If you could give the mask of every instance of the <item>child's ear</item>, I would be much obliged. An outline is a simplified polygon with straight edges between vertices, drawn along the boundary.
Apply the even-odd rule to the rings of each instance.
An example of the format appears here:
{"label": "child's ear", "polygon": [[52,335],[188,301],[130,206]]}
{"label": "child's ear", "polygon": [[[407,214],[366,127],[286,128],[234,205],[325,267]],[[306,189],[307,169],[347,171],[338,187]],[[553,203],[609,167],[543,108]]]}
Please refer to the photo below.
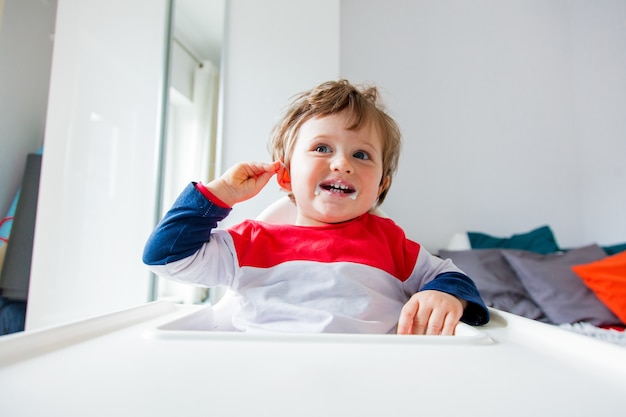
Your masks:
{"label": "child's ear", "polygon": [[291,180],[289,172],[285,165],[283,164],[277,173],[277,181],[280,187],[286,191],[292,192],[291,185]]}

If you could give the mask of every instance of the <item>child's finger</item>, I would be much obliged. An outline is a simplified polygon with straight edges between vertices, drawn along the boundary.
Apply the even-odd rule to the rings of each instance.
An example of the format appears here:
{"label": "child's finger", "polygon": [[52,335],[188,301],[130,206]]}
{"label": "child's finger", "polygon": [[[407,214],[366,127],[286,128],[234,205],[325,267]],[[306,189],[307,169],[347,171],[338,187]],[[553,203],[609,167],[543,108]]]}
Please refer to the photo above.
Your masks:
{"label": "child's finger", "polygon": [[271,169],[270,167],[271,172],[277,173],[281,168],[284,168],[284,164],[281,161],[277,160],[270,164]]}
{"label": "child's finger", "polygon": [[418,307],[419,303],[416,297],[412,297],[402,308],[400,314],[397,331],[398,334],[411,334],[413,329],[413,324],[414,320]]}
{"label": "child's finger", "polygon": [[431,322],[434,318],[432,316],[434,312],[432,308],[426,303],[418,304],[418,308],[413,319],[413,323],[412,327],[411,334],[423,335],[428,334],[432,334],[429,332],[437,331],[431,329]]}
{"label": "child's finger", "polygon": [[458,319],[455,314],[449,313],[445,317],[443,329],[441,334],[443,335],[452,336],[455,334],[456,326],[458,323]]}
{"label": "child's finger", "polygon": [[445,326],[444,322],[445,320],[445,311],[437,310],[433,310],[428,320],[428,325],[427,323],[425,334],[430,335],[439,335],[443,334],[443,330]]}

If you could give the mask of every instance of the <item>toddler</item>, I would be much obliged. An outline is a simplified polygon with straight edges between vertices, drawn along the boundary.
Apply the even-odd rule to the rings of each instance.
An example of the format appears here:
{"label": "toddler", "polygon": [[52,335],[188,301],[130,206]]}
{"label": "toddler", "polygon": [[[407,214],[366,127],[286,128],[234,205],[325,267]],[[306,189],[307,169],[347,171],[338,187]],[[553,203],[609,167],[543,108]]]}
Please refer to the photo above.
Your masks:
{"label": "toddler", "polygon": [[[237,296],[238,308],[232,318],[234,327],[241,331],[430,334],[452,335],[459,320],[476,326],[489,321],[489,313],[472,280],[450,261],[433,256],[417,243],[407,238],[403,230],[391,220],[372,213],[384,200],[397,167],[402,138],[397,124],[384,110],[375,87],[356,87],[344,79],[324,83],[295,97],[282,120],[275,128],[271,136],[272,163],[253,162],[241,163],[230,168],[220,177],[206,184],[192,182],[188,185],[148,239],[142,259],[156,274],[182,282],[203,286],[228,286]],[[227,230],[217,229],[218,222],[225,218],[236,204],[255,196],[275,176],[281,189],[288,192],[297,212],[295,224],[270,224],[260,221],[247,220]]]}

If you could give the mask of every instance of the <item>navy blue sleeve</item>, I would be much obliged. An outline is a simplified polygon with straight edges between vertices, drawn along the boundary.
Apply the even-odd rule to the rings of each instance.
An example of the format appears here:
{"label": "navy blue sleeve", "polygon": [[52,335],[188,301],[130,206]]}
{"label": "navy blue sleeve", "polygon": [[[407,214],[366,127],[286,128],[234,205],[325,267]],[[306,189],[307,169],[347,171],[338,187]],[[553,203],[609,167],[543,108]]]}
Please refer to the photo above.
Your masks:
{"label": "navy blue sleeve", "polygon": [[436,278],[425,285],[421,290],[436,290],[450,294],[464,300],[468,303],[461,318],[464,323],[471,325],[484,325],[489,321],[490,317],[489,311],[481,297],[473,281],[467,276],[461,273],[455,272],[448,272],[438,275]]}
{"label": "navy blue sleeve", "polygon": [[182,259],[192,255],[199,250],[204,243],[210,240],[211,230],[217,227],[217,223],[226,217],[232,209],[218,206],[209,200],[196,189],[194,183],[190,183],[179,196],[173,205],[156,227],[148,239],[143,251],[143,262],[148,265],[162,265]]}

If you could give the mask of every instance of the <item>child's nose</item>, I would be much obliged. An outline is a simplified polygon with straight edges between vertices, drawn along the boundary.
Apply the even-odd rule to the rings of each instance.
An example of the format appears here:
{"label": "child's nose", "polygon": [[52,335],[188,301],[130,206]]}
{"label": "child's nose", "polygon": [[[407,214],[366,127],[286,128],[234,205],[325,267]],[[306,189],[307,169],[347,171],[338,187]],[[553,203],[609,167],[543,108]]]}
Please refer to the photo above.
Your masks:
{"label": "child's nose", "polygon": [[335,172],[339,172],[352,173],[354,170],[352,165],[350,162],[349,158],[345,155],[337,153],[331,162],[331,170]]}

